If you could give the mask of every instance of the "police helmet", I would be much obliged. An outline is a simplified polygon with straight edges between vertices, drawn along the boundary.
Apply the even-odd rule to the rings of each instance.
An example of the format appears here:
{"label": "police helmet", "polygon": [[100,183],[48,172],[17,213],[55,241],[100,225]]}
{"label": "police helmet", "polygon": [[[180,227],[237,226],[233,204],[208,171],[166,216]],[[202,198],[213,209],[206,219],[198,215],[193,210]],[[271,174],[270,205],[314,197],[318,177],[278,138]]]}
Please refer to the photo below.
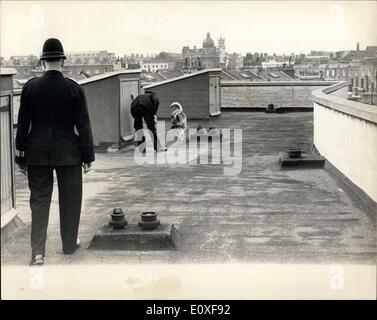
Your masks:
{"label": "police helmet", "polygon": [[58,39],[54,38],[50,38],[45,41],[43,47],[43,51],[40,57],[41,60],[54,60],[62,58],[62,59],[66,59],[66,57],[64,53],[63,47],[61,43]]}

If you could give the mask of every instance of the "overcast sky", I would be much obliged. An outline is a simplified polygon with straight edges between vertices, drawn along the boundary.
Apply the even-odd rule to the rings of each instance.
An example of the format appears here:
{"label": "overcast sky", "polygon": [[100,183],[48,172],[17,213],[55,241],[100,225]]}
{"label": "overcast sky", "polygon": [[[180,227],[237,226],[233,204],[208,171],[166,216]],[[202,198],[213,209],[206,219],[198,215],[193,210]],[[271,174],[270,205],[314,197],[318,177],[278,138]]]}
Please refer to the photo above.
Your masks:
{"label": "overcast sky", "polygon": [[179,53],[184,45],[200,47],[208,30],[217,45],[217,38],[223,33],[225,39],[226,51],[244,53],[248,52],[291,53],[307,53],[312,49],[318,49],[334,51],[355,48],[358,41],[362,49],[369,45],[377,45],[377,2],[321,1],[292,1],[263,1],[128,1],[1,1],[1,35],[0,50],[1,56],[8,58],[12,55],[34,54],[39,55],[44,41],[50,37],[57,37],[62,41],[65,51],[107,50],[120,55],[134,53],[157,53],[161,51],[175,52]]}

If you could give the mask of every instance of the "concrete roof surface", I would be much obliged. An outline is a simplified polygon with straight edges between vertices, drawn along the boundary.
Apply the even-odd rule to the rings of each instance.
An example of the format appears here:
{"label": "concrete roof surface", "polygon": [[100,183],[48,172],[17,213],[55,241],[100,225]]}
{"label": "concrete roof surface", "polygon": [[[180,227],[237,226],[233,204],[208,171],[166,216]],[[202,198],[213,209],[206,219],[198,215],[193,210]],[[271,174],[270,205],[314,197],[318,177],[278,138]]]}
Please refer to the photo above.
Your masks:
{"label": "concrete roof surface", "polygon": [[[56,180],[51,209],[48,235],[46,264],[95,264],[170,263],[232,263],[249,262],[266,263],[356,263],[375,264],[376,258],[375,225],[325,169],[281,170],[278,165],[278,154],[293,146],[300,146],[304,152],[310,152],[313,141],[313,114],[306,112],[277,114],[224,112],[221,118],[200,123],[203,127],[234,128],[243,128],[243,148],[242,171],[239,176],[223,176],[223,165],[208,165],[191,163],[183,165],[138,165],[134,162],[132,146],[117,153],[97,154],[92,173],[84,176],[84,197],[79,235],[83,246],[72,256],[62,255],[59,227]],[[174,224],[182,235],[182,244],[178,251],[99,251],[86,249],[96,230],[107,223],[111,208],[121,206],[126,213],[129,223],[136,223],[142,211],[157,211],[163,222]],[[16,232],[11,240],[2,244],[2,264],[26,265],[30,257],[30,226],[29,193],[25,177],[17,173],[17,209],[25,225]],[[189,127],[196,127],[199,123],[189,121]]]}

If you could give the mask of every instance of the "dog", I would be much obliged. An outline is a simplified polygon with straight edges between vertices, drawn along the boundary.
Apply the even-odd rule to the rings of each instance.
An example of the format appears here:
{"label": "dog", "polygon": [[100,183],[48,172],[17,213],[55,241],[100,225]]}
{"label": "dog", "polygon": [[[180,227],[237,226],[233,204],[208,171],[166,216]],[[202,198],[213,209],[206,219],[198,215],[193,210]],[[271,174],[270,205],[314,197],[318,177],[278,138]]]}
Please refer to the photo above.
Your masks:
{"label": "dog", "polygon": [[178,131],[178,140],[183,140],[184,136],[185,136],[185,132],[187,128],[187,118],[185,113],[184,113],[182,105],[178,102],[174,102],[169,106],[172,108],[176,108],[178,109],[173,110],[171,114],[171,129],[174,129]]}

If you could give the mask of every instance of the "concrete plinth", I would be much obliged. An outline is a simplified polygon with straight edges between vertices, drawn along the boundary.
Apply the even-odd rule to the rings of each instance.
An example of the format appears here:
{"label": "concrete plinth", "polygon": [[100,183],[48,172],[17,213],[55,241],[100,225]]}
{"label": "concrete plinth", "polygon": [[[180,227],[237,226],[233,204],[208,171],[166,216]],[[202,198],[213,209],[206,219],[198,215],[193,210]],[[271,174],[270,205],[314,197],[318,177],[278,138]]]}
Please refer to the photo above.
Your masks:
{"label": "concrete plinth", "polygon": [[142,251],[149,250],[173,250],[177,248],[179,239],[179,235],[177,230],[173,225],[161,224],[159,228],[152,230],[143,230],[135,224],[131,224],[123,229],[114,229],[107,225],[101,227],[96,233],[91,241],[88,249],[115,250],[125,250],[134,251],[138,250]]}
{"label": "concrete plinth", "polygon": [[325,158],[321,156],[309,154],[302,154],[300,158],[289,158],[287,153],[280,153],[279,158],[279,163],[282,168],[311,168],[309,169],[318,168],[323,168],[325,163]]}

